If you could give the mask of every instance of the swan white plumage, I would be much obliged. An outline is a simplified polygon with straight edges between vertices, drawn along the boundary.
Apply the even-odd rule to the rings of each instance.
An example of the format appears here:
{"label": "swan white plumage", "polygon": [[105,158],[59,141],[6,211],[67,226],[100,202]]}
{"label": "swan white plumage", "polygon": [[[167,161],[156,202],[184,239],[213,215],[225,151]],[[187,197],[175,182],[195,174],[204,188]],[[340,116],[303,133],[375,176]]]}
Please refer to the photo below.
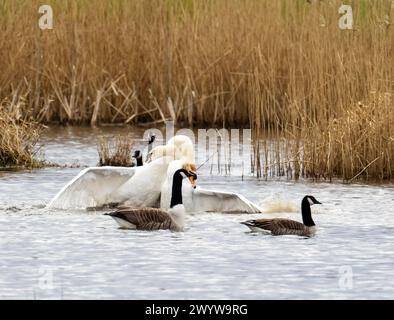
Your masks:
{"label": "swan white plumage", "polygon": [[112,204],[120,203],[137,207],[150,206],[154,207],[160,205],[160,194],[163,183],[166,177],[168,165],[172,160],[184,159],[185,162],[194,163],[194,151],[192,142],[189,137],[179,135],[169,140],[169,144],[152,149],[149,162],[143,166],[131,168],[127,167],[115,167],[111,166],[103,167],[93,167],[82,170],[78,175],[63,187],[47,206],[47,208],[54,209],[85,209],[91,207],[100,207],[108,204]]}
{"label": "swan white plumage", "polygon": [[[141,167],[132,168],[108,167],[89,168],[84,170],[61,190],[48,205],[49,208],[70,209],[77,208],[84,209],[90,207],[98,207],[112,203],[120,203],[137,207],[159,206],[163,209],[170,209],[172,179],[175,169],[187,164],[192,169],[196,169],[191,167],[195,163],[193,144],[188,136],[179,135],[170,139],[167,145],[153,148],[149,155],[150,162]],[[189,182],[184,182],[182,190],[186,210],[190,212],[224,212],[257,213],[262,212],[261,208],[250,201],[243,196],[237,193],[203,189],[199,187],[194,189]]]}
{"label": "swan white plumage", "polygon": [[[184,207],[187,212],[220,212],[229,213],[233,212],[242,213],[259,213],[263,211],[259,206],[253,203],[241,195],[233,192],[226,192],[214,190],[208,190],[197,186],[195,189],[192,184],[184,180],[182,188],[182,194]],[[172,178],[175,171],[181,167],[187,170],[194,171],[193,165],[189,163],[186,163],[181,160],[174,160],[168,165],[167,176],[162,186],[160,204],[160,208],[165,210],[171,207],[170,206],[172,185]]]}
{"label": "swan white plumage", "polygon": [[88,207],[100,206],[103,205],[108,195],[118,188],[133,176],[138,169],[144,167],[118,167],[107,166],[103,167],[91,167],[83,170],[60,190],[50,202],[47,206],[47,208],[56,209],[84,209]]}
{"label": "swan white plumage", "polygon": [[[183,185],[182,190],[184,205],[187,212],[212,212],[235,213],[260,213],[264,210],[238,193],[204,189],[198,186],[194,189],[188,182],[184,182]],[[168,182],[165,182],[162,189],[160,204],[160,208],[164,210],[170,208],[170,197],[168,196],[170,188]]]}
{"label": "swan white plumage", "polygon": [[168,165],[174,158],[169,157],[162,157],[143,166],[130,168],[126,167],[93,167],[82,170],[77,176],[64,186],[56,196],[51,201],[47,207],[54,209],[85,209],[89,207],[100,207],[107,204],[127,202],[137,206],[157,206],[160,198],[161,186],[166,176]]}
{"label": "swan white plumage", "polygon": [[157,146],[150,151],[147,158],[147,162],[149,162],[165,156],[172,156],[176,160],[182,159],[190,163],[195,163],[195,159],[194,148],[193,144],[189,137],[182,135],[178,135],[170,139],[166,145]]}

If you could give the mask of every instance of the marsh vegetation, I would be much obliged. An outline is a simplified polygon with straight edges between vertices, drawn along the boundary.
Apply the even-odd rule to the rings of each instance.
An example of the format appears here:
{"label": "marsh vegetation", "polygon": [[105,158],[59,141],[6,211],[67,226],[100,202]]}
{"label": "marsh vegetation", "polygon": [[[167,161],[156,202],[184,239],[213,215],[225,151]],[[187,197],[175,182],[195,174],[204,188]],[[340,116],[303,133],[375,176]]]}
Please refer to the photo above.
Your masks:
{"label": "marsh vegetation", "polygon": [[341,178],[345,180],[360,179],[384,180],[393,178],[394,138],[393,116],[394,64],[393,8],[391,0],[374,1],[364,0],[347,2],[353,6],[354,30],[339,30],[338,25],[340,1],[334,0],[321,1],[291,0],[270,1],[236,0],[199,1],[195,0],[135,1],[73,1],[47,0],[54,10],[54,30],[40,30],[37,26],[37,3],[29,1],[8,1],[0,3],[1,26],[0,49],[3,54],[0,60],[0,98],[13,100],[15,104],[24,99],[18,111],[24,118],[43,123],[91,124],[114,123],[158,125],[168,120],[187,126],[217,126],[222,127],[251,126],[256,143],[253,162],[257,176],[287,175],[293,178],[305,177],[317,179]]}
{"label": "marsh vegetation", "polygon": [[133,140],[128,136],[122,135],[118,135],[114,137],[105,137],[103,136],[99,138],[98,149],[99,162],[98,165],[101,166],[132,166],[132,154]]}
{"label": "marsh vegetation", "polygon": [[0,103],[0,168],[18,168],[22,167],[35,168],[44,166],[46,162],[38,160],[36,156],[39,149],[37,146],[38,140],[43,127],[35,122],[25,118],[20,113],[18,109],[19,105],[15,105],[8,102],[4,101]]}

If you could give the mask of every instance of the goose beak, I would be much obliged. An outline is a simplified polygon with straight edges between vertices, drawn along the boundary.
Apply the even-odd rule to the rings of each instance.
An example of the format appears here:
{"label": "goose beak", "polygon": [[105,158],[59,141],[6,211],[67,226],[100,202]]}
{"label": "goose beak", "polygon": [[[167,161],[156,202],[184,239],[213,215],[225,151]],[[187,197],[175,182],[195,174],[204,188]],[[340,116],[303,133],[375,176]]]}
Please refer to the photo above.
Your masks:
{"label": "goose beak", "polygon": [[196,188],[196,179],[192,176],[188,177],[188,178],[191,184],[194,189]]}

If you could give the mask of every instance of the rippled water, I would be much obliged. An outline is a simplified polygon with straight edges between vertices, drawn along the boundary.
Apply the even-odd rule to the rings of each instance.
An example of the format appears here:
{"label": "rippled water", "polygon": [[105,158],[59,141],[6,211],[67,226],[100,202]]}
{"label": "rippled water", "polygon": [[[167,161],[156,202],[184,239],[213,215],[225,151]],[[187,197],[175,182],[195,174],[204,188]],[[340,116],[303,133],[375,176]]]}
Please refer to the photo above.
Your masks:
{"label": "rippled water", "polygon": [[[312,194],[325,204],[314,211],[314,219],[319,228],[317,235],[309,239],[290,236],[277,237],[249,232],[239,221],[264,215],[221,214],[195,214],[188,216],[186,232],[174,233],[163,231],[152,232],[120,230],[112,219],[99,213],[48,211],[42,208],[64,184],[82,169],[76,168],[50,168],[28,172],[0,172],[0,298],[36,299],[49,298],[62,299],[95,298],[144,299],[219,299],[223,298],[258,299],[285,299],[394,298],[394,192],[391,186],[372,186],[319,183],[298,183],[274,181],[259,181],[253,178],[242,179],[238,177],[208,176],[208,170],[202,169],[199,178],[199,184],[206,187],[239,192],[273,212],[280,206],[286,206],[290,212],[278,212],[265,215],[301,219],[300,214],[291,208],[298,208],[300,199],[306,194]],[[114,130],[123,132],[127,129],[65,129],[51,130],[45,138],[45,154],[48,159],[64,164],[94,165],[97,161],[95,142],[98,134],[112,134]],[[134,131],[135,137],[141,137],[141,131]]]}

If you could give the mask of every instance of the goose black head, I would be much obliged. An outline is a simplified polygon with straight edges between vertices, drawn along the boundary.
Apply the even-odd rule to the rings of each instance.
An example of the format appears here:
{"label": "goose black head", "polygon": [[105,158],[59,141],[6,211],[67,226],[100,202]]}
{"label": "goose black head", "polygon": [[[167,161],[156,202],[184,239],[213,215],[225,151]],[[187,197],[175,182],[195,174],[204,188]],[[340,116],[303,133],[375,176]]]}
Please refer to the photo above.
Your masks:
{"label": "goose black head", "polygon": [[173,176],[172,193],[171,199],[170,208],[172,208],[179,204],[182,204],[182,182],[183,178],[187,178],[186,177],[190,179],[192,176],[194,180],[198,179],[196,173],[192,172],[192,171],[182,168],[175,171],[175,172]]}
{"label": "goose black head", "polygon": [[189,180],[193,188],[195,189],[196,187],[197,173],[196,175],[197,170],[196,165],[191,163],[186,163],[188,164],[184,164],[183,169],[185,169],[189,174],[187,177]]}
{"label": "goose black head", "polygon": [[142,154],[140,150],[135,150],[135,152],[134,152],[132,157],[137,159],[142,157]]}
{"label": "goose black head", "polygon": [[309,205],[311,206],[315,204],[323,204],[317,200],[314,196],[308,195],[304,197],[304,200],[308,201]]}
{"label": "goose black head", "polygon": [[136,159],[137,163],[137,166],[141,166],[143,165],[142,156],[142,152],[139,150],[135,150],[134,154],[131,156]]}
{"label": "goose black head", "polygon": [[196,187],[197,174],[194,171],[183,168],[178,170],[177,170],[174,175],[174,177],[179,174],[180,176],[181,174],[182,179],[184,178],[188,178],[193,188],[197,188]]}

